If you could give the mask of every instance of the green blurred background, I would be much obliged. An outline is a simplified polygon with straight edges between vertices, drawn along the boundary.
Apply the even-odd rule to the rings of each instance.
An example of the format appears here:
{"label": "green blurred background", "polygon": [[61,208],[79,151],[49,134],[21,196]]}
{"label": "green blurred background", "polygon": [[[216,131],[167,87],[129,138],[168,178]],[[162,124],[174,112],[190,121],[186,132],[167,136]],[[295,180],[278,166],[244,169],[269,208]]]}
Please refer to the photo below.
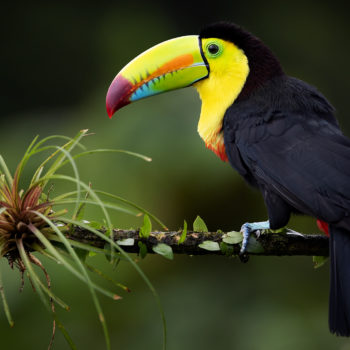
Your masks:
{"label": "green blurred background", "polygon": [[[219,20],[230,20],[242,25],[264,40],[278,56],[287,72],[318,87],[337,108],[337,115],[345,133],[350,134],[350,120],[347,116],[349,81],[349,27],[346,1],[226,1],[126,2],[101,0],[97,2],[15,2],[2,6],[1,95],[1,120],[0,139],[1,153],[13,169],[28,144],[35,135],[65,134],[72,137],[79,129],[88,128],[96,134],[85,141],[88,146],[99,148],[122,148],[142,153],[154,158],[150,164],[124,155],[95,155],[78,162],[83,180],[92,182],[94,187],[123,196],[145,207],[159,217],[172,229],[180,229],[185,218],[190,224],[198,214],[205,220],[210,230],[238,229],[244,221],[265,220],[266,212],[260,195],[248,187],[230,167],[205,148],[196,131],[201,102],[194,89],[179,90],[133,104],[120,111],[111,122],[105,113],[105,95],[110,82],[123,65],[150,46],[173,37],[197,33],[204,24]],[[151,279],[161,297],[168,323],[168,350],[220,349],[350,349],[349,341],[329,334],[327,327],[328,281],[328,266],[318,270],[313,269],[311,258],[302,257],[280,258],[252,257],[247,265],[234,258],[177,256],[173,262],[157,256],[149,256],[139,264]],[[116,303],[101,297],[111,334],[113,349],[161,349],[161,323],[155,302],[146,286],[132,268],[124,264],[114,273],[104,259],[94,257],[89,260],[131,288],[132,292]],[[10,330],[3,312],[0,313],[0,349],[45,349],[49,341],[51,329],[50,317],[27,283],[23,294],[19,293],[19,273],[9,269],[3,260],[6,290],[16,325]],[[87,289],[60,268],[45,261],[52,276],[54,290],[73,307],[69,313],[61,312],[61,317],[80,349],[104,349],[103,335]],[[306,218],[293,218],[290,226],[303,232],[318,232],[314,220]],[[113,218],[115,226],[125,228],[141,226],[141,218],[116,214]],[[62,335],[57,333],[54,349],[68,349]],[[90,209],[87,217],[100,220],[100,213]],[[60,192],[60,184],[55,184],[55,191]]]}

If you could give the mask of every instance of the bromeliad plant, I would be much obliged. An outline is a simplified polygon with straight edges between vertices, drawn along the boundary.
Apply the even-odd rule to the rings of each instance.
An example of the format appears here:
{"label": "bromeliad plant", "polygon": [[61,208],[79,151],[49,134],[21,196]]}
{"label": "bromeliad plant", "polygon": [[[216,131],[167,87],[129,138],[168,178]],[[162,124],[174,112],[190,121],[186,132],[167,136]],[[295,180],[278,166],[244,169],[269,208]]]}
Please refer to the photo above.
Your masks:
{"label": "bromeliad plant", "polygon": [[[165,318],[155,289],[139,267],[111,237],[112,225],[107,209],[122,211],[130,214],[137,215],[141,212],[150,217],[160,225],[165,227],[158,219],[144,209],[121,197],[92,189],[91,185],[81,182],[75,159],[82,156],[102,152],[114,152],[125,153],[150,162],[150,158],[139,154],[122,150],[99,149],[87,151],[80,141],[83,137],[88,135],[86,130],[82,130],[73,138],[57,135],[48,137],[38,141],[38,136],[33,140],[26,151],[15,172],[13,178],[2,156],[0,156],[0,257],[6,257],[11,267],[19,268],[23,289],[25,276],[28,276],[32,286],[53,317],[53,332],[49,346],[49,350],[52,345],[57,324],[72,349],[77,348],[57,316],[55,306],[58,305],[69,311],[69,306],[52,292],[50,276],[40,260],[40,254],[55,261],[85,283],[90,292],[104,332],[106,343],[106,348],[110,350],[110,340],[106,323],[96,292],[100,292],[114,300],[121,299],[117,294],[106,289],[93,282],[87,270],[91,270],[104,277],[102,272],[88,265],[84,259],[89,252],[105,254],[113,264],[120,259],[130,262],[150,288],[159,306],[163,324],[163,348],[165,348],[166,337]],[[76,226],[81,227],[101,238],[106,242],[105,249],[101,249],[69,239],[67,234]],[[83,210],[85,205],[96,205],[102,210],[106,227],[102,230],[98,230],[87,223],[82,217]],[[49,156],[39,165],[26,189],[22,189],[22,174],[25,166],[32,157],[43,152],[49,152]],[[76,190],[51,198],[50,190],[46,189],[54,181],[60,180],[75,183]],[[4,291],[0,271],[0,294],[9,323],[13,327],[13,322]],[[62,167],[69,164],[73,170],[74,176],[59,173]],[[56,206],[73,204],[74,209],[70,212],[65,209],[56,210]],[[67,142],[61,146],[48,144],[55,139],[63,139]],[[38,267],[44,274],[45,284],[38,275],[34,266]],[[118,287],[128,290],[126,286],[106,277]],[[108,197],[113,198],[115,202],[107,202],[99,197]],[[79,153],[73,153],[78,148],[83,150]],[[80,254],[83,250],[87,254]]]}

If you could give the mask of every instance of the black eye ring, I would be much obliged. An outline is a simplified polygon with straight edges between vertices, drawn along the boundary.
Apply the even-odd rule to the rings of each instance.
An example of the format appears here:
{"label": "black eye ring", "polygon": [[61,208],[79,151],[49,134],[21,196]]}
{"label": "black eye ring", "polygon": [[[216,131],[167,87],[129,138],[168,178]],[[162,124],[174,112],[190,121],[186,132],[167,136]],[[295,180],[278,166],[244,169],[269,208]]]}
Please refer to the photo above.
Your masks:
{"label": "black eye ring", "polygon": [[218,53],[220,49],[218,45],[214,44],[210,44],[208,47],[208,52],[213,55],[217,54]]}

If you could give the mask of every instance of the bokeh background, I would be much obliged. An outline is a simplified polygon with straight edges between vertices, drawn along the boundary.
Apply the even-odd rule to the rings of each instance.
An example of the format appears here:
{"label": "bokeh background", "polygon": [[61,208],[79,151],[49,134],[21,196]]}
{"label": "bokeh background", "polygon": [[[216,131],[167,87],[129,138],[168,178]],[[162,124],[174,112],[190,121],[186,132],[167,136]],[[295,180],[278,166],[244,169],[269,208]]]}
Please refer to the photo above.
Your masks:
{"label": "bokeh background", "polygon": [[[161,95],[131,105],[120,111],[111,122],[105,113],[105,95],[110,82],[123,65],[150,46],[173,37],[197,33],[204,24],[219,20],[231,20],[247,28],[265,41],[278,56],[287,72],[318,87],[337,108],[337,115],[345,133],[350,135],[350,120],[347,113],[349,84],[349,26],[346,2],[334,1],[190,1],[101,1],[96,2],[70,1],[15,1],[2,5],[1,38],[0,149],[12,170],[34,135],[47,136],[53,134],[75,135],[78,130],[87,128],[96,134],[84,142],[90,147],[105,148],[121,148],[142,153],[154,158],[150,164],[124,155],[95,155],[79,161],[82,179],[93,183],[94,187],[123,196],[143,206],[158,216],[172,229],[180,229],[185,218],[190,225],[198,214],[205,220],[210,230],[237,230],[244,221],[265,220],[266,212],[259,194],[248,187],[230,167],[205,148],[196,131],[201,102],[195,90],[190,88]],[[161,297],[168,324],[168,350],[219,349],[350,349],[349,341],[329,334],[327,327],[328,281],[328,265],[315,271],[308,257],[273,258],[259,257],[251,258],[248,264],[241,264],[238,259],[178,256],[172,262],[157,256],[149,256],[139,264],[150,278]],[[90,258],[90,262],[97,265],[131,288],[132,292],[116,303],[101,297],[112,338],[112,349],[161,349],[161,324],[155,301],[150,292],[132,268],[125,264],[113,272],[104,259]],[[10,330],[3,312],[0,313],[0,349],[45,349],[49,341],[51,329],[50,317],[27,283],[23,294],[19,293],[19,273],[9,269],[3,261],[5,285],[16,326]],[[53,280],[54,290],[72,306],[69,313],[62,312],[61,317],[80,349],[104,349],[103,335],[87,289],[58,267],[47,262]],[[141,218],[116,214],[113,218],[115,226],[125,228],[141,226]],[[290,226],[304,232],[318,232],[314,220],[306,218],[293,218]],[[57,333],[54,349],[68,349],[62,335]],[[101,216],[97,210],[89,210],[86,216],[98,220]],[[55,191],[60,192],[60,184],[55,184]]]}

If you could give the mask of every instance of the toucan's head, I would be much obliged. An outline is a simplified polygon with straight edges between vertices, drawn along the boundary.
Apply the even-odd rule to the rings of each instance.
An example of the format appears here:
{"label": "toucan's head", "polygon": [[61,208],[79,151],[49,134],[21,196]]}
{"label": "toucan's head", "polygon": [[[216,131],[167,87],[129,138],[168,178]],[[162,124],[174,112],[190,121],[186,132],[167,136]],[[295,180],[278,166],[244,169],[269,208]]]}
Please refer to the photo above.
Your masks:
{"label": "toucan's head", "polygon": [[208,147],[214,150],[224,160],[225,155],[221,130],[223,118],[227,109],[235,100],[245,98],[255,89],[274,76],[284,74],[277,60],[270,50],[258,39],[235,24],[221,22],[205,27],[199,35],[184,36],[166,41],[151,48],[138,56],[122,69],[114,79],[109,88],[106,99],[107,112],[110,117],[119,109],[130,103],[152,95],[193,85],[199,92],[202,102],[202,108],[198,127],[198,131]]}

